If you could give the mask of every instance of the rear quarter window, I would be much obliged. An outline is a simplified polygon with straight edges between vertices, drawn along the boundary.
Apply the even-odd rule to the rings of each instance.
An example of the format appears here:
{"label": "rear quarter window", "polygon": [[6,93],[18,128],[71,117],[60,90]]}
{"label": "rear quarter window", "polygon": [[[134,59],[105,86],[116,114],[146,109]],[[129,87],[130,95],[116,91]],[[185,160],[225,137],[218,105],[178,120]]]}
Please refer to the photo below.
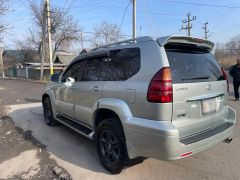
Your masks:
{"label": "rear quarter window", "polygon": [[172,77],[173,83],[185,83],[204,82],[208,82],[215,81],[224,80],[224,78],[220,67],[215,58],[210,52],[208,49],[201,47],[189,45],[171,44],[170,45],[166,45],[165,48],[170,66]]}
{"label": "rear quarter window", "polygon": [[106,81],[122,81],[126,80],[130,78],[139,72],[140,68],[140,49],[138,48],[128,48],[126,49],[122,49],[114,50],[110,51],[109,56],[108,68],[105,69],[104,72],[106,75]]}

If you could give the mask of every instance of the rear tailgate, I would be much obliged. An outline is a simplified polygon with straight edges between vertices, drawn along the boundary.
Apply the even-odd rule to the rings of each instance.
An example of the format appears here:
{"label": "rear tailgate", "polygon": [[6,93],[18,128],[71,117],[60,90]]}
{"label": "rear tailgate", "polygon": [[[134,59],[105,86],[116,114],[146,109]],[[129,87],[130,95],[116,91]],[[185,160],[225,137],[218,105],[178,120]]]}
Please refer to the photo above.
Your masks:
{"label": "rear tailgate", "polygon": [[179,130],[181,137],[185,137],[200,133],[223,123],[227,115],[227,110],[225,106],[227,90],[227,83],[220,68],[213,55],[209,52],[210,46],[203,46],[198,44],[173,42],[169,42],[164,46],[166,51],[171,71],[173,83],[173,112],[172,121]]}

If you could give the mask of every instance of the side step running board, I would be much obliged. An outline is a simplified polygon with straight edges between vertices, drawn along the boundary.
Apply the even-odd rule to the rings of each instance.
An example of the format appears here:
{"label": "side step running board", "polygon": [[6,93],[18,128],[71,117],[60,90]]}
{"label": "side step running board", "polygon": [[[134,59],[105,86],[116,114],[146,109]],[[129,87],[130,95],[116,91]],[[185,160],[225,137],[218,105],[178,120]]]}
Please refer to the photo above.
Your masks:
{"label": "side step running board", "polygon": [[57,121],[58,121],[63,124],[67,126],[80,134],[92,140],[93,138],[94,131],[93,131],[89,128],[68,118],[62,115],[58,114],[56,117]]}

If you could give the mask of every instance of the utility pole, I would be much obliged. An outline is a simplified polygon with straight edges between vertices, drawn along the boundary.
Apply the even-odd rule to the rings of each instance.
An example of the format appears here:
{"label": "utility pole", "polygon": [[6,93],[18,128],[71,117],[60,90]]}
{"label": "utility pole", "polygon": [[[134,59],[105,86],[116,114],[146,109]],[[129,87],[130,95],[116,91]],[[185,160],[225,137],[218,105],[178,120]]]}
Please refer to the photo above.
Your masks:
{"label": "utility pole", "polygon": [[137,38],[136,37],[136,0],[132,0],[133,2],[133,39]]}
{"label": "utility pole", "polygon": [[44,70],[44,65],[46,57],[46,20],[47,14],[46,16],[47,10],[47,2],[45,2],[44,4],[43,11],[43,15],[42,13],[43,18],[42,33],[42,45],[41,60],[41,68],[40,79],[43,80]]}
{"label": "utility pole", "polygon": [[206,41],[208,39],[208,35],[209,31],[207,26],[208,24],[208,22],[206,22],[205,24],[204,22],[203,30],[204,28],[205,37]]}
{"label": "utility pole", "polygon": [[1,46],[0,48],[0,58],[2,73],[2,77],[5,78],[4,67],[3,58],[3,54],[4,50]]}
{"label": "utility pole", "polygon": [[181,29],[183,30],[187,30],[187,35],[190,36],[191,36],[191,32],[192,26],[191,21],[192,21],[196,20],[196,16],[191,17],[191,13],[187,13],[187,20],[183,20],[184,25],[186,22],[186,26],[184,28],[182,25]]}
{"label": "utility pole", "polygon": [[50,14],[51,16],[50,9],[50,3],[49,1],[51,0],[45,0],[45,2],[47,6],[47,26],[48,32],[47,30],[48,34],[48,39],[49,55],[50,71],[50,75],[54,74],[53,73],[53,67],[52,52],[52,43],[51,28],[51,22],[50,17],[51,19]]}
{"label": "utility pole", "polygon": [[140,38],[142,34],[142,27],[141,25],[139,31],[140,29]]}
{"label": "utility pole", "polygon": [[81,32],[81,37],[80,38],[82,51],[84,49],[83,40],[83,32]]}

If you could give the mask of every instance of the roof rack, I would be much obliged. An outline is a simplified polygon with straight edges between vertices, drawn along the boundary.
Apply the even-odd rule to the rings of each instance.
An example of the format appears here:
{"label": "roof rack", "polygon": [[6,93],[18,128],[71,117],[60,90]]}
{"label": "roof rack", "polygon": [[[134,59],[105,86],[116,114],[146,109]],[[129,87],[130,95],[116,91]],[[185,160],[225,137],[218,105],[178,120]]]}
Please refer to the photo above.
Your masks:
{"label": "roof rack", "polygon": [[117,43],[112,43],[96,48],[95,48],[90,51],[94,51],[107,48],[111,47],[115,47],[117,46],[129,44],[142,42],[146,41],[150,41],[154,39],[148,36],[143,36],[145,37],[134,38],[136,39],[130,39],[122,41],[116,42]]}

